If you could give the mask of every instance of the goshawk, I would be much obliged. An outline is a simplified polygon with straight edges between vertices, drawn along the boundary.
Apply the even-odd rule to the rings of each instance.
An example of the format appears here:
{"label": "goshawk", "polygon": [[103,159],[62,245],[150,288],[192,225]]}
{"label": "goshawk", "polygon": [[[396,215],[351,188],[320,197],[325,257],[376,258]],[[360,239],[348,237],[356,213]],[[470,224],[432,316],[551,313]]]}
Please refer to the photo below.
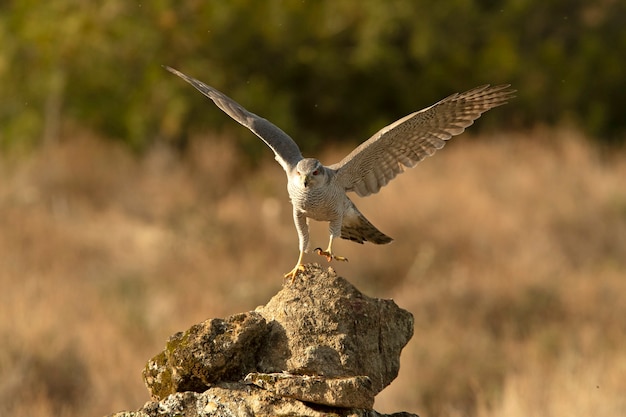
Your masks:
{"label": "goshawk", "polygon": [[378,244],[390,243],[393,239],[381,232],[366,219],[345,193],[351,191],[362,197],[376,193],[393,178],[443,147],[451,137],[460,134],[487,110],[504,104],[514,96],[515,90],[509,89],[509,85],[481,86],[462,93],[453,94],[431,106],[410,114],[383,128],[336,164],[325,166],[316,159],[303,157],[299,148],[292,138],[268,120],[248,111],[239,104],[219,91],[170,67],[165,68],[185,80],[210,99],[224,112],[258,136],[273,150],[276,159],[286,172],[288,180],[287,188],[293,208],[293,217],[299,239],[299,255],[296,265],[285,277],[294,278],[303,267],[302,260],[304,252],[308,251],[309,240],[308,219],[329,222],[330,238],[326,250],[314,249],[318,254],[326,257],[329,262],[333,259],[347,261],[345,257],[335,255],[332,250],[333,239],[339,237],[361,243],[366,241]]}

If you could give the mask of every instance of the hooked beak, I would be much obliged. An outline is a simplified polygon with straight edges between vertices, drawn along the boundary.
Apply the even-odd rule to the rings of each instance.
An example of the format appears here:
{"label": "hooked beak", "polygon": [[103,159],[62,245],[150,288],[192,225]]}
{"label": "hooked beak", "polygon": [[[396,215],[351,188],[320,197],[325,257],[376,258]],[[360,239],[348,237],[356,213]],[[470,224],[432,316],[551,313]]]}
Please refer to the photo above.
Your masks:
{"label": "hooked beak", "polygon": [[302,175],[302,182],[305,188],[310,184],[310,179],[308,175],[304,175],[303,177]]}

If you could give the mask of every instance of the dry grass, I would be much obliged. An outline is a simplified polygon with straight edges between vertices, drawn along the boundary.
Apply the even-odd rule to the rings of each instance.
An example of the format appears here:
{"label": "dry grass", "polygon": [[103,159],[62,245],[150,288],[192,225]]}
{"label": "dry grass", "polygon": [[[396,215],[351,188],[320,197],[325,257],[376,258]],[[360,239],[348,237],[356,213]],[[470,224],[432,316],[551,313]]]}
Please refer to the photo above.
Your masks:
{"label": "dry grass", "polygon": [[[457,139],[433,158],[393,182],[377,196],[354,200],[373,223],[397,240],[391,245],[380,247],[338,242],[335,250],[351,259],[335,268],[371,296],[392,297],[416,316],[415,335],[403,355],[400,377],[376,399],[379,411],[409,410],[425,416],[626,416],[626,231],[626,154],[604,155],[572,132],[537,131],[531,134]],[[0,408],[0,416],[58,416],[101,415],[124,409],[136,409],[149,399],[139,374],[144,362],[163,347],[166,337],[204,319],[247,310],[266,302],[280,287],[282,274],[290,269],[297,258],[297,240],[286,195],[284,175],[267,150],[267,162],[259,170],[237,167],[238,154],[225,140],[194,140],[191,153],[178,158],[162,148],[136,159],[114,146],[80,134],[22,160],[0,155]],[[315,225],[312,244],[326,244],[326,225]],[[332,163],[346,152],[333,151],[321,159]]]}

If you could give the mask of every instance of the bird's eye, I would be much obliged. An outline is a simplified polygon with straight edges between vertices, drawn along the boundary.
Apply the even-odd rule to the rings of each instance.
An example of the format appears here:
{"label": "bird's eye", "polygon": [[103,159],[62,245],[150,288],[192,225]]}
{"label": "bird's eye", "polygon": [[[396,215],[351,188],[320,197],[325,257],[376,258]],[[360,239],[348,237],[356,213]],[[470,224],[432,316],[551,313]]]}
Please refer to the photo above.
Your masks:
{"label": "bird's eye", "polygon": [[320,171],[316,170],[311,173],[315,176],[316,176],[320,173],[318,172]]}

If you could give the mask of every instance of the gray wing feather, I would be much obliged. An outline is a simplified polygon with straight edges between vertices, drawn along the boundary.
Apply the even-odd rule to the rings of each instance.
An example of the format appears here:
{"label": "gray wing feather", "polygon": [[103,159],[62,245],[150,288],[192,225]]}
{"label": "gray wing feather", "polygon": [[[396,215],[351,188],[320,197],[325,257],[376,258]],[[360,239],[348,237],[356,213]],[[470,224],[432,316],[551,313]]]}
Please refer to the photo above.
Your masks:
{"label": "gray wing feather", "polygon": [[288,174],[293,169],[294,169],[299,160],[303,158],[299,148],[292,138],[279,128],[267,120],[255,114],[248,111],[242,106],[224,94],[200,81],[186,75],[172,68],[165,66],[167,70],[180,77],[186,81],[210,99],[222,110],[237,122],[249,129],[259,137],[274,151],[276,159]]}
{"label": "gray wing feather", "polygon": [[507,103],[508,99],[513,98],[515,90],[508,89],[509,85],[490,86],[486,85],[461,93],[456,93],[427,108],[408,115],[379,131],[353,151],[340,162],[329,167],[337,171],[337,179],[347,191],[354,191],[360,196],[366,196],[377,192],[406,168],[411,168],[425,158],[444,146],[451,137],[460,134],[487,110]]}

